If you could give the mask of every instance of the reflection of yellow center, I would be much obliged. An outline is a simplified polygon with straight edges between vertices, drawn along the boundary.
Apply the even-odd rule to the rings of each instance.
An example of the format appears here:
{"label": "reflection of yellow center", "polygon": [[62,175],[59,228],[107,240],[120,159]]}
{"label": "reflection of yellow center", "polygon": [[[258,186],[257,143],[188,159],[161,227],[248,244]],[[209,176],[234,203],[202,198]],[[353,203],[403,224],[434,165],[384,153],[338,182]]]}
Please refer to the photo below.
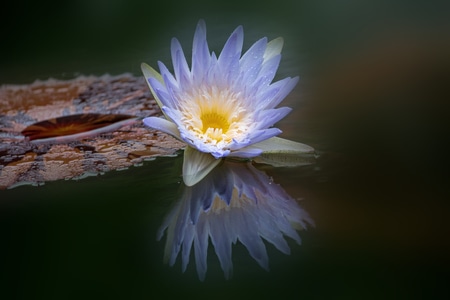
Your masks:
{"label": "reflection of yellow center", "polygon": [[206,113],[202,114],[200,118],[202,122],[202,129],[203,133],[206,133],[209,129],[216,130],[220,131],[225,134],[228,130],[230,126],[229,122],[225,116],[216,112],[208,112],[210,113]]}
{"label": "reflection of yellow center", "polygon": [[[248,207],[255,204],[255,200],[251,199],[247,195],[243,194],[239,197],[239,191],[235,186],[232,193],[232,197],[228,205],[223,199],[216,195],[212,203],[210,210],[205,214],[213,214],[211,213],[219,214],[223,212],[226,212],[233,208],[243,208]],[[265,198],[260,197],[261,201]]]}

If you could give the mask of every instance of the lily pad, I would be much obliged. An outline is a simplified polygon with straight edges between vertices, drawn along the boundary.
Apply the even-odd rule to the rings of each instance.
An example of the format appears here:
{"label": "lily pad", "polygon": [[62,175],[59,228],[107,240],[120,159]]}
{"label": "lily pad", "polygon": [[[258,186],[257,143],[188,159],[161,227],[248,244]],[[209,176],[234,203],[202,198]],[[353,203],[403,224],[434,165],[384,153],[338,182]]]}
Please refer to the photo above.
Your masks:
{"label": "lily pad", "polygon": [[177,151],[185,145],[169,135],[148,128],[140,120],[145,117],[162,115],[143,78],[127,74],[115,76],[81,76],[71,80],[55,80],[39,81],[26,85],[0,85],[0,189],[10,188],[26,184],[40,185],[48,181],[64,179],[80,179],[90,176],[95,176],[111,170],[119,170],[141,165],[143,161],[154,159],[155,157],[177,155]]}

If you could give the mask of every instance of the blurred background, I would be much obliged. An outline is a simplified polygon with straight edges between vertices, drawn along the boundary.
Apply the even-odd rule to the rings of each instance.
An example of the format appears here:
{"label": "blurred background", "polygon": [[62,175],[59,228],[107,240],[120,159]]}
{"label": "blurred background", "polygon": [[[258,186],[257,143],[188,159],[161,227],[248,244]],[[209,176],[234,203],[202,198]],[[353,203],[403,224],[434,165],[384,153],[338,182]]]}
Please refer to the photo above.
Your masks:
{"label": "blurred background", "polygon": [[210,48],[218,53],[230,32],[239,24],[245,27],[245,49],[262,36],[273,38],[280,36],[285,37],[285,47],[278,77],[301,75],[301,83],[286,103],[295,107],[308,103],[310,109],[305,116],[300,116],[305,110],[296,110],[290,119],[314,121],[315,129],[325,129],[322,133],[328,135],[312,143],[327,143],[336,147],[354,147],[354,141],[362,148],[381,147],[377,151],[392,153],[414,169],[431,165],[445,175],[449,162],[445,140],[448,135],[448,84],[450,68],[449,7],[448,1],[351,1],[303,1],[281,0],[274,3],[270,1],[166,1],[156,4],[150,1],[100,0],[79,0],[75,1],[16,1],[5,3],[1,13],[0,84],[17,83],[25,84],[50,78],[68,79],[81,75],[119,74],[128,72],[140,77],[140,63],[145,62],[155,66],[158,59],[170,65],[170,39],[175,36],[180,39],[186,54],[190,53],[192,37],[198,19],[203,18],[207,23]]}
{"label": "blurred background", "polygon": [[99,0],[91,1],[82,0],[78,1],[47,1],[36,3],[32,1],[14,2],[8,3],[2,14],[2,38],[3,42],[1,64],[1,82],[29,82],[38,78],[45,79],[51,76],[58,77],[65,76],[70,77],[76,74],[94,74],[131,72],[140,75],[140,64],[143,60],[153,65],[158,60],[169,61],[170,38],[177,36],[185,46],[186,53],[190,52],[191,43],[196,24],[201,17],[206,21],[209,33],[208,37],[212,50],[220,50],[229,34],[237,25],[244,25],[245,29],[247,47],[262,36],[276,37],[282,35],[286,37],[293,53],[299,37],[297,28],[302,10],[301,5],[295,1],[279,2],[275,10],[270,2],[242,1],[217,2],[213,1],[168,1],[160,4],[151,1]]}
{"label": "blurred background", "polygon": [[[306,207],[318,224],[305,243],[311,246],[300,254],[311,260],[300,262],[308,272],[299,273],[298,278],[312,284],[305,292],[312,296],[317,292],[333,296],[332,290],[347,298],[369,298],[374,293],[385,298],[407,295],[411,298],[432,297],[445,290],[450,260],[449,226],[450,198],[450,104],[450,1],[296,1],[292,0],[266,1],[181,1],[80,0],[76,1],[16,1],[2,4],[0,23],[1,40],[0,55],[0,84],[28,84],[37,79],[44,80],[49,78],[70,79],[80,75],[121,74],[127,72],[139,77],[141,61],[155,66],[158,59],[170,65],[170,39],[177,36],[189,55],[196,23],[201,18],[206,20],[210,49],[219,52],[229,34],[239,25],[244,25],[245,49],[264,35],[271,39],[283,35],[285,42],[278,78],[300,75],[301,82],[283,104],[294,108],[293,112],[279,124],[284,137],[315,146],[320,156],[317,164],[309,168],[266,170],[291,193],[306,198]],[[5,195],[15,199],[35,190],[26,190]],[[124,279],[124,290],[132,285]],[[296,285],[295,277],[287,281]],[[230,286],[235,291],[242,287]],[[115,202],[118,208],[124,203]]]}

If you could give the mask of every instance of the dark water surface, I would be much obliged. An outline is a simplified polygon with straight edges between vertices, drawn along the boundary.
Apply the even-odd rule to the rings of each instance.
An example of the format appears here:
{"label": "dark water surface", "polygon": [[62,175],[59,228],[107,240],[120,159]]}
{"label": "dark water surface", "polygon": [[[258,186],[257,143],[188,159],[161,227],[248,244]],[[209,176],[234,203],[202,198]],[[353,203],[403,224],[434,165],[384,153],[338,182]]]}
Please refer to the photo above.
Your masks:
{"label": "dark water surface", "polygon": [[76,74],[131,73],[138,75],[141,61],[154,65],[158,58],[168,63],[170,38],[177,35],[188,50],[197,19],[205,18],[213,47],[219,49],[230,32],[243,23],[247,46],[265,34],[272,38],[283,35],[286,43],[279,77],[301,75],[301,83],[283,104],[294,108],[293,112],[276,126],[283,130],[283,137],[315,146],[320,156],[315,165],[293,168],[256,167],[268,174],[301,204],[315,222],[315,228],[300,232],[302,246],[287,238],[292,254],[286,255],[267,242],[270,271],[262,270],[241,243],[233,246],[234,277],[226,281],[212,246],[208,252],[208,269],[204,283],[198,279],[192,257],[186,272],[182,274],[180,260],[172,268],[163,262],[165,240],[156,241],[156,232],[174,202],[180,197],[182,155],[145,162],[142,166],[79,180],[48,182],[41,187],[24,186],[0,192],[0,299],[148,299],[174,296],[225,299],[241,297],[311,299],[435,299],[449,295],[448,283],[450,260],[449,226],[450,198],[448,140],[449,133],[448,81],[450,77],[449,46],[442,34],[449,27],[440,4],[424,5],[418,0],[404,4],[380,4],[326,1],[316,5],[296,1],[266,2],[232,1],[220,6],[203,1],[154,8],[152,4],[127,4],[121,1],[81,1],[77,4],[59,3],[11,4],[11,20],[2,18],[2,27],[23,19],[24,28],[15,27],[4,33],[4,41],[11,47],[1,47],[0,83],[29,83],[39,78],[73,78]]}
{"label": "dark water surface", "polygon": [[208,256],[208,269],[204,283],[198,280],[192,255],[186,273],[181,273],[180,258],[173,268],[163,263],[164,241],[156,241],[156,232],[174,202],[179,198],[181,189],[180,176],[182,157],[172,158],[162,158],[122,171],[113,171],[101,176],[75,181],[60,181],[47,183],[40,187],[25,186],[2,192],[0,233],[2,237],[2,293],[6,299],[33,299],[124,298],[143,299],[158,295],[185,297],[212,295],[221,299],[242,295],[265,298],[292,295],[302,298],[417,298],[435,296],[445,288],[448,262],[447,200],[438,186],[423,185],[418,182],[408,183],[401,179],[391,182],[361,174],[365,178],[359,179],[332,168],[340,176],[326,179],[328,173],[315,170],[318,166],[289,169],[263,168],[295,198],[303,198],[300,203],[315,221],[317,227],[301,232],[302,246],[288,239],[291,255],[283,254],[267,243],[270,271],[265,271],[252,259],[243,245],[239,243],[233,246],[234,273],[231,279],[225,280],[217,258],[210,244]]}

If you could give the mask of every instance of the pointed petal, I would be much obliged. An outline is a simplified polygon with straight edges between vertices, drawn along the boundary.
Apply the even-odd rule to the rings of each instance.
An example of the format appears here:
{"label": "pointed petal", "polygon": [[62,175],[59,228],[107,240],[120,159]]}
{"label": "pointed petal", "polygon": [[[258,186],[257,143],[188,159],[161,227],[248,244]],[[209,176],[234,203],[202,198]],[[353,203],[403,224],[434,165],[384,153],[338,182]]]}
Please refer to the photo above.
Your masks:
{"label": "pointed petal", "polygon": [[292,78],[288,77],[281,80],[273,83],[263,89],[261,89],[257,96],[259,100],[257,104],[259,110],[263,110],[273,108],[277,106],[295,87],[299,80],[299,76]]}
{"label": "pointed petal", "polygon": [[147,64],[146,63],[142,63],[141,65],[141,69],[148,85],[157,103],[160,108],[164,106],[163,105],[161,101],[155,92],[154,88],[152,86],[149,81],[150,78],[156,79],[158,81],[162,84],[163,84],[163,79],[161,75],[155,70]]}
{"label": "pointed petal", "polygon": [[264,52],[266,48],[267,44],[267,38],[262,38],[253,44],[245,53],[240,60],[240,66],[243,77],[242,80],[243,82],[250,83],[254,81],[258,74],[261,69],[263,60]]}
{"label": "pointed petal", "polygon": [[[176,102],[173,95],[174,95],[173,91],[167,88],[172,86],[169,84],[161,84],[157,79],[153,78],[149,78],[148,80],[148,84],[153,87],[152,88],[152,93],[154,93],[154,98],[159,100],[157,101],[158,105],[162,105],[163,106],[159,106],[162,111],[164,107],[168,107],[172,108],[177,106]],[[164,117],[165,116],[168,120],[172,120],[166,115],[163,110]],[[163,78],[166,77],[164,74]]]}
{"label": "pointed petal", "polygon": [[184,183],[188,186],[193,186],[201,180],[220,163],[221,159],[215,159],[211,154],[198,151],[188,146],[185,150],[184,154],[183,169],[183,179]]}
{"label": "pointed petal", "polygon": [[[158,105],[161,109],[166,104],[172,107],[173,105],[173,100],[171,95],[169,95],[166,89],[164,81],[163,76],[151,67],[145,63],[141,63],[141,69],[143,73],[149,88]],[[162,66],[166,69],[162,63],[159,63],[160,67]],[[169,119],[167,115],[163,112],[164,116]]]}
{"label": "pointed petal", "polygon": [[268,106],[261,106],[264,108],[272,108],[276,106],[293,90],[297,84],[299,80],[299,76],[295,76],[297,77],[291,78],[288,77],[289,79],[283,87],[279,92],[267,105]]}
{"label": "pointed petal", "polygon": [[264,62],[261,69],[257,79],[254,84],[257,86],[263,87],[265,88],[271,83],[275,76],[281,59],[281,55],[277,55]]}
{"label": "pointed petal", "polygon": [[289,85],[295,86],[296,82],[293,85],[291,78],[288,77],[273,83],[266,87],[260,90],[256,96],[258,100],[258,109],[262,110],[270,108],[276,107],[282,99],[279,94],[285,90],[291,90],[292,88],[289,89]]}
{"label": "pointed petal", "polygon": [[163,83],[163,80],[161,74],[160,74],[146,63],[141,63],[141,69],[146,79],[150,78],[154,78]]}
{"label": "pointed petal", "polygon": [[180,50],[176,52],[174,60],[174,69],[175,75],[180,87],[182,88],[186,88],[190,86],[191,84],[190,80],[191,76],[191,74],[185,57],[182,51],[183,50]]}
{"label": "pointed petal", "polygon": [[161,102],[156,95],[149,81],[150,78],[154,78],[162,84],[164,84],[164,80],[162,78],[161,74],[160,74],[154,69],[145,63],[142,63],[141,66],[142,73],[143,73],[146,80],[147,84],[150,89],[150,90],[155,98],[156,102],[158,103],[159,107],[163,106]]}
{"label": "pointed petal", "polygon": [[263,59],[264,57],[264,63],[273,57],[280,54],[283,47],[284,41],[282,37],[279,37],[275,39],[270,41],[267,45],[267,47],[264,53]]}
{"label": "pointed petal", "polygon": [[251,140],[252,144],[256,144],[263,141],[271,138],[282,133],[282,132],[280,129],[276,128],[269,128],[265,129],[259,130],[251,134],[250,133],[249,139]]}
{"label": "pointed petal", "polygon": [[172,62],[175,74],[175,78],[179,81],[187,77],[190,73],[188,65],[185,57],[184,52],[180,43],[177,38],[173,38],[171,44],[171,50]]}
{"label": "pointed petal", "polygon": [[148,117],[143,119],[144,124],[149,127],[162,131],[171,135],[179,139],[180,140],[182,140],[180,134],[180,133],[175,123],[169,121],[163,118],[157,117]]}
{"label": "pointed petal", "polygon": [[206,40],[206,26],[204,21],[200,20],[197,25],[193,41],[192,58],[192,66],[191,71],[193,79],[196,84],[200,84],[203,79],[207,69],[209,68],[211,55],[210,54],[208,44]]}
{"label": "pointed petal", "polygon": [[226,84],[228,85],[234,80],[235,80],[239,73],[239,60],[240,60],[243,43],[243,29],[240,25],[231,35],[224,46],[224,47],[219,56],[218,61],[220,68],[221,73],[222,73],[226,80]]}
{"label": "pointed petal", "polygon": [[234,58],[238,53],[239,57],[242,50],[243,42],[243,30],[242,26],[238,26],[233,32],[228,39],[223,48],[219,56],[218,60],[220,64],[227,62],[229,58]]}
{"label": "pointed petal", "polygon": [[262,129],[267,128],[272,126],[277,122],[284,118],[286,115],[292,111],[292,109],[288,107],[281,107],[279,108],[273,109],[269,109],[262,111],[258,114],[258,120],[261,120],[259,124],[257,126],[258,129]]}
{"label": "pointed petal", "polygon": [[[178,91],[179,89],[179,84],[172,73],[169,71],[165,64],[159,61],[158,60],[158,65],[163,82],[160,83],[163,84],[168,88],[166,89],[171,90],[172,94],[173,92],[174,91]],[[167,105],[167,102],[163,104]],[[173,106],[172,104],[171,107]]]}

